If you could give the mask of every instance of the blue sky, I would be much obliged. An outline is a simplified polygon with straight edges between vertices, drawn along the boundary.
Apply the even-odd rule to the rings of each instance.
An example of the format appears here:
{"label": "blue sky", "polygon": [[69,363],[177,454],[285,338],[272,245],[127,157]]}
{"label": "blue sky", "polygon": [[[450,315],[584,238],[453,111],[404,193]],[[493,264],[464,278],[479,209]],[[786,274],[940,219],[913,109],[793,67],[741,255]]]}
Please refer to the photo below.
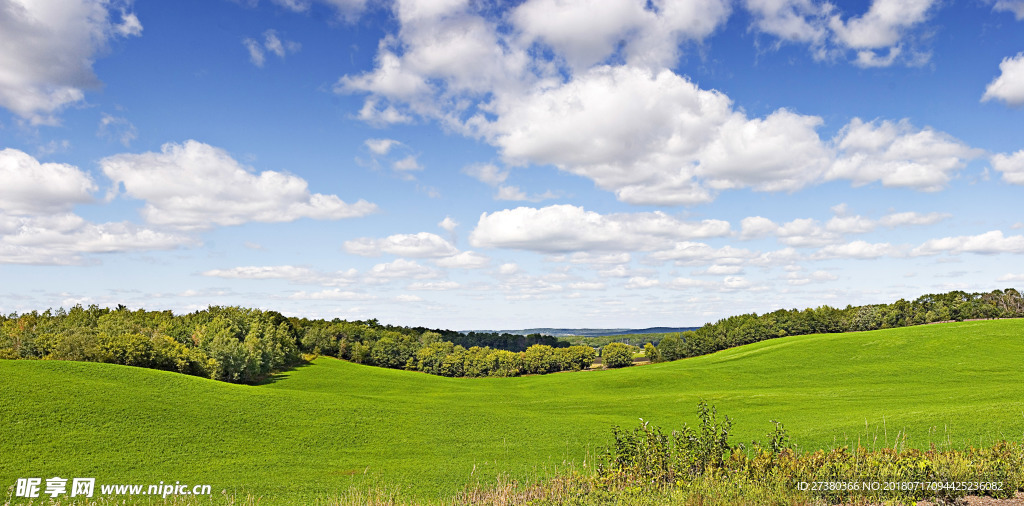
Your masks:
{"label": "blue sky", "polygon": [[360,319],[444,328],[625,327],[696,325],[734,314],[797,307],[875,303],[957,289],[980,291],[1020,286],[1024,279],[1024,205],[1024,0],[819,2],[814,0],[528,0],[524,2],[441,0],[217,0],[161,2],[120,0],[0,0],[0,312],[94,304],[187,312],[213,304],[258,307],[306,317]]}

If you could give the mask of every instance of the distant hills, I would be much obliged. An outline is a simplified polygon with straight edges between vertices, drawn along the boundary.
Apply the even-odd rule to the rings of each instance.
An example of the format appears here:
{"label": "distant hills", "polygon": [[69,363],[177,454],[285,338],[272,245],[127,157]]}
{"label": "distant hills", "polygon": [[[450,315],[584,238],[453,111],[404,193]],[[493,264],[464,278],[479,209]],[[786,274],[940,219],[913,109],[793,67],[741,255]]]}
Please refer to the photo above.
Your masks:
{"label": "distant hills", "polygon": [[505,333],[517,335],[541,334],[557,337],[577,336],[588,337],[595,337],[634,334],[653,334],[662,333],[679,332],[696,329],[698,327],[649,327],[651,328],[635,329],[622,328],[608,329],[574,328],[536,328],[512,330],[464,330],[459,332],[467,333],[471,332],[486,333]]}

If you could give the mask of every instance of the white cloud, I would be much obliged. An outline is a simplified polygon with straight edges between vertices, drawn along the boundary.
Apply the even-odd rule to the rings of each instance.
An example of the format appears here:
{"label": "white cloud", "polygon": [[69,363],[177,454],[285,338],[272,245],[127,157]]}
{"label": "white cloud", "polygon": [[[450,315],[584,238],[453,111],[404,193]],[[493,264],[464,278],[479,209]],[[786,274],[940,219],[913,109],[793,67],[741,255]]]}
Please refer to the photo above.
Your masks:
{"label": "white cloud", "polygon": [[938,2],[934,0],[873,0],[867,12],[859,16],[848,16],[846,21],[835,3],[807,0],[746,0],[745,5],[754,17],[754,26],[758,31],[778,37],[780,41],[808,43],[814,57],[819,60],[832,59],[853,50],[856,54],[853,64],[863,67],[882,67],[901,62],[911,65],[922,65],[931,55],[913,49],[917,38],[916,30],[927,21],[930,13]]}
{"label": "white cloud", "polygon": [[72,165],[56,163],[41,163],[33,157],[19,150],[9,148],[0,150],[0,210],[15,214],[53,213],[70,210],[75,204],[93,202],[92,193],[97,190],[97,186],[88,175]]}
{"label": "white cloud", "polygon": [[829,272],[823,270],[819,270],[806,277],[797,272],[791,272],[786,277],[788,284],[798,286],[813,283],[818,283],[832,281],[839,279],[839,277]]}
{"label": "white cloud", "polygon": [[294,280],[312,278],[316,276],[314,272],[309,268],[286,265],[281,265],[277,266],[242,266],[229,269],[215,269],[202,272],[203,276],[233,279],[287,279]]}
{"label": "white cloud", "polygon": [[[106,48],[109,41],[115,37],[137,36],[142,32],[142,26],[137,17],[127,10],[131,2],[116,2],[120,9],[114,9],[111,2],[103,0],[6,0],[0,10],[0,40],[4,49],[0,53],[0,105],[35,125],[57,123],[56,115],[61,109],[84,100],[84,90],[101,86],[92,69],[96,56]],[[120,12],[120,24],[112,19],[115,10]]]}
{"label": "white cloud", "polygon": [[302,284],[317,284],[327,286],[347,285],[355,282],[358,276],[358,272],[355,268],[331,273],[320,272],[308,268],[289,265],[278,265],[274,266],[241,266],[228,269],[214,269],[202,272],[202,276],[232,279],[249,279],[253,280],[280,279]]}
{"label": "white cloud", "polygon": [[127,222],[113,223],[92,223],[77,215],[69,212],[75,204],[93,202],[92,194],[97,188],[89,176],[74,166],[56,163],[41,163],[33,157],[18,150],[9,148],[0,151],[0,257],[0,263],[57,264],[78,264],[83,262],[82,254],[171,249],[196,244],[192,238],[147,229]]}
{"label": "white cloud", "polygon": [[850,48],[861,49],[891,48],[898,45],[908,28],[925,20],[936,0],[873,0],[868,12],[859,17],[851,18],[844,22],[838,14],[830,19],[829,24],[838,40]]}
{"label": "white cloud", "polygon": [[453,268],[474,269],[487,267],[490,263],[490,259],[486,256],[472,251],[467,251],[444,258],[436,259],[435,264],[440,267]]}
{"label": "white cloud", "polygon": [[641,276],[630,277],[625,286],[627,288],[649,288],[660,285],[660,280]]}
{"label": "white cloud", "polygon": [[438,277],[439,273],[434,270],[419,264],[414,261],[400,258],[391,262],[374,265],[366,274],[368,280],[373,281],[385,281],[393,279],[425,279]]}
{"label": "white cloud", "polygon": [[438,223],[438,227],[439,227],[449,232],[453,232],[458,225],[458,223],[449,216],[446,216],[445,219]]}
{"label": "white cloud", "polygon": [[700,40],[708,36],[729,17],[730,7],[728,2],[720,0],[701,0],[684,2],[654,1],[652,9],[645,8],[643,2],[628,0],[529,0],[512,11],[511,19],[527,42],[539,41],[549,46],[568,63],[570,68],[581,69],[600,62],[620,51],[630,63],[671,66],[678,57],[678,46],[682,39]]}
{"label": "white cloud", "polygon": [[313,3],[320,3],[325,5],[334,9],[339,18],[350,21],[354,21],[357,15],[365,8],[366,0],[272,0],[272,2],[282,7],[295,12],[306,12],[310,10]]}
{"label": "white cloud", "polygon": [[1002,173],[1003,180],[1009,183],[1016,184],[1024,184],[1024,149],[1011,154],[997,154],[991,157],[992,168]]}
{"label": "white cloud", "polygon": [[478,247],[498,247],[547,252],[593,251],[624,251],[647,250],[668,246],[677,240],[707,237],[719,237],[729,234],[729,223],[718,220],[705,220],[701,222],[684,222],[661,212],[603,215],[570,205],[554,205],[538,209],[523,207],[483,214],[470,236],[470,243]]}
{"label": "white cloud", "polygon": [[508,175],[508,171],[500,168],[492,164],[475,164],[463,168],[462,172],[482,182],[491,186],[497,186],[506,181]]}
{"label": "white cloud", "polygon": [[242,42],[249,54],[250,60],[256,67],[263,67],[265,61],[265,57],[263,49],[258,41],[250,38],[245,38]]}
{"label": "white cloud", "polygon": [[400,302],[419,302],[424,300],[420,297],[415,295],[407,294],[400,294],[394,298],[395,301]]}
{"label": "white cloud", "polygon": [[266,171],[256,174],[236,161],[224,150],[189,139],[183,144],[166,143],[159,153],[123,154],[106,157],[100,161],[101,168],[117,187],[123,186],[127,196],[147,201],[141,213],[148,222],[188,229],[200,229],[220,225],[236,225],[248,222],[285,222],[305,218],[330,220],[362,216],[377,211],[376,205],[362,200],[350,205],[334,195],[310,194],[305,180],[285,173]]}
{"label": "white cloud", "polygon": [[700,162],[696,170],[697,175],[706,180],[709,187],[716,189],[726,189],[748,187],[761,191],[791,191],[799,189],[817,180],[828,166],[830,153],[817,134],[815,129],[822,124],[821,118],[813,116],[802,116],[783,109],[779,109],[763,119],[758,118],[750,119],[740,114],[733,114],[721,128],[714,140],[704,148],[700,155]]}
{"label": "white cloud", "polygon": [[435,258],[452,256],[458,254],[458,249],[446,240],[435,234],[424,232],[414,234],[400,234],[392,235],[382,239],[362,238],[346,241],[343,248],[350,253],[363,256],[379,256],[382,252],[402,256],[420,258]]}
{"label": "white cloud", "polygon": [[[587,178],[627,203],[650,205],[689,205],[710,202],[721,190],[747,188],[759,191],[792,191],[833,179],[850,179],[856,186],[877,180],[886,185],[936,191],[977,152],[945,134],[900,123],[852,121],[837,138],[825,141],[816,133],[824,120],[780,108],[762,117],[750,117],[721,92],[704,90],[668,69],[683,38],[701,39],[723,23],[729,12],[728,2],[634,2],[610,0],[594,10],[592,0],[531,0],[517,6],[507,20],[514,28],[501,27],[477,4],[461,1],[428,6],[415,2],[397,2],[393,7],[401,28],[381,41],[374,71],[339,78],[337,93],[368,93],[361,117],[371,122],[412,121],[413,116],[437,121],[456,132],[486,141],[499,149],[504,163],[546,165]],[[920,56],[906,41],[929,14],[934,0],[895,3],[891,0],[876,0],[862,17],[843,17],[829,4],[800,0],[747,0],[760,29],[819,45],[826,54],[830,46],[861,51],[864,64],[886,63],[884,50],[906,62]],[[492,164],[464,168],[466,173],[498,189],[498,199],[535,201],[554,195],[533,195],[516,186],[506,185],[508,171]],[[892,134],[887,144],[868,149],[856,144],[859,135]]]}
{"label": "white cloud", "polygon": [[417,161],[417,157],[413,155],[410,155],[396,161],[392,165],[392,169],[399,171],[416,171],[424,169]]}
{"label": "white cloud", "polygon": [[858,240],[843,244],[825,246],[813,255],[813,258],[818,259],[846,258],[861,259],[873,259],[888,256],[901,256],[903,251],[899,248],[888,243],[870,243],[862,240]]}
{"label": "white cloud", "polygon": [[1024,281],[1024,274],[1006,274],[999,277],[996,281],[1005,281],[1020,282]]}
{"label": "white cloud", "polygon": [[743,267],[739,265],[726,265],[714,264],[698,274],[715,275],[730,275],[741,274],[743,271]]}
{"label": "white cloud", "polygon": [[399,141],[391,139],[367,139],[364,143],[371,152],[382,156],[387,155],[391,148],[401,144]]}
{"label": "white cloud", "polygon": [[849,179],[856,187],[878,181],[886,187],[908,187],[924,191],[936,191],[942,189],[951,178],[952,173],[965,166],[967,160],[980,155],[980,150],[973,149],[947,134],[927,128],[917,129],[906,120],[895,123],[891,121],[875,121],[867,123],[856,117],[841,130],[834,141],[839,152],[838,158],[826,175],[827,179]]}
{"label": "white cloud", "polygon": [[998,10],[1010,12],[1014,14],[1017,20],[1024,20],[1024,0],[996,0],[992,10]]}
{"label": "white cloud", "polygon": [[976,235],[948,237],[929,240],[912,251],[912,255],[932,255],[945,252],[951,254],[967,253],[986,254],[1015,253],[1017,254],[1024,253],[1024,236],[1020,235],[1005,237],[1001,231],[995,230]]}
{"label": "white cloud", "polygon": [[875,221],[869,219],[859,215],[853,216],[835,216],[828,221],[825,226],[826,230],[840,234],[861,234],[871,232],[877,225]]}
{"label": "white cloud", "polygon": [[375,300],[376,296],[364,293],[335,288],[314,292],[299,291],[289,296],[290,299],[301,300],[343,300],[347,301],[366,300]]}
{"label": "white cloud", "polygon": [[881,225],[887,227],[912,226],[931,225],[950,218],[952,215],[948,213],[941,213],[935,212],[924,214],[913,212],[901,212],[899,213],[894,213],[883,216],[878,222]]}
{"label": "white cloud", "polygon": [[607,287],[606,283],[600,282],[578,282],[574,283],[570,283],[569,288],[573,290],[603,290]]}
{"label": "white cloud", "polygon": [[778,229],[778,225],[770,219],[759,216],[748,217],[741,220],[741,226],[740,239],[752,239],[764,237],[774,234]]}
{"label": "white cloud", "polygon": [[498,272],[502,275],[512,275],[516,274],[520,270],[518,265],[514,263],[503,263],[499,268]]}
{"label": "white cloud", "polygon": [[407,286],[405,289],[412,290],[439,291],[454,290],[462,287],[459,283],[452,281],[438,281],[434,282],[414,282]]}
{"label": "white cloud", "polygon": [[498,192],[494,195],[495,200],[514,201],[521,201],[538,202],[551,199],[558,198],[553,192],[547,191],[541,194],[529,195],[516,186],[502,185],[498,187]]}
{"label": "white cloud", "polygon": [[754,23],[759,31],[773,35],[783,40],[808,43],[815,47],[821,46],[825,42],[828,32],[825,25],[825,21],[831,9],[830,4],[817,4],[811,0],[745,0],[745,8],[754,15]]}
{"label": "white cloud", "polygon": [[195,244],[194,240],[190,238],[143,228],[127,222],[94,224],[74,214],[64,213],[45,216],[5,216],[0,213],[0,263],[46,264],[54,265],[78,264],[83,262],[82,254],[125,252],[129,251],[168,250]]}
{"label": "white cloud", "polygon": [[567,258],[570,263],[580,264],[601,265],[614,265],[629,263],[631,259],[630,253],[609,253],[601,254],[581,251],[574,253]]}
{"label": "white cloud", "polygon": [[1004,58],[999,67],[1001,72],[999,76],[989,83],[982,98],[983,102],[994,99],[1002,101],[1011,106],[1019,106],[1024,105],[1024,51],[1013,57]]}
{"label": "white cloud", "polygon": [[134,125],[124,117],[115,117],[104,113],[102,115],[97,135],[102,138],[118,141],[127,148],[133,140],[137,138],[137,131]]}
{"label": "white cloud", "polygon": [[648,257],[657,260],[675,260],[683,264],[723,263],[757,258],[757,253],[744,249],[740,249],[729,246],[724,246],[720,248],[715,248],[705,243],[684,241],[677,243],[670,249],[653,252]]}

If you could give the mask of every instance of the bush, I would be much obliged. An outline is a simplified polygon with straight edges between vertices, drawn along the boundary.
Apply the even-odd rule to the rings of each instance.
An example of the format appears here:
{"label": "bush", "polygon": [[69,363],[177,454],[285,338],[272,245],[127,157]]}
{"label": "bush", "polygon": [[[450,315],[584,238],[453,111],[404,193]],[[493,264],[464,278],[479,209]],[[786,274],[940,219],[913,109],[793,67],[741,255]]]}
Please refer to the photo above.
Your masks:
{"label": "bush", "polygon": [[602,353],[603,365],[608,368],[617,368],[630,366],[633,362],[632,358],[633,354],[632,347],[622,343],[610,343],[603,348]]}

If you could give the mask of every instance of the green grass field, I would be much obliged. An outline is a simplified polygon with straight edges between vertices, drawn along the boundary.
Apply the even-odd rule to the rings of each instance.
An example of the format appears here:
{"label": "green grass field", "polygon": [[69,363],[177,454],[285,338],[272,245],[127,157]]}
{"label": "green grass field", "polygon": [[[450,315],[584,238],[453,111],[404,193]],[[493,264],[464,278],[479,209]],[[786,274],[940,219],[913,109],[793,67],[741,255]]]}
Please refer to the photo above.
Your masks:
{"label": "green grass field", "polygon": [[448,497],[468,483],[493,481],[500,473],[519,478],[548,476],[571,461],[578,469],[590,465],[615,424],[633,428],[641,417],[670,430],[695,421],[695,405],[703,398],[734,419],[734,442],[749,442],[771,430],[770,419],[781,420],[803,450],[847,444],[892,445],[899,435],[909,435],[910,446],[987,444],[1000,439],[1024,439],[1024,319],[920,326],[871,332],[787,337],[681,361],[614,370],[513,378],[449,378],[357,365],[325,357],[283,374],[262,386],[239,386],[170,373],[97,363],[0,360],[0,492],[22,477],[95,477],[98,483],[156,483],[162,481],[212,485],[214,490],[293,500],[338,494],[352,487],[383,486],[417,498]]}

